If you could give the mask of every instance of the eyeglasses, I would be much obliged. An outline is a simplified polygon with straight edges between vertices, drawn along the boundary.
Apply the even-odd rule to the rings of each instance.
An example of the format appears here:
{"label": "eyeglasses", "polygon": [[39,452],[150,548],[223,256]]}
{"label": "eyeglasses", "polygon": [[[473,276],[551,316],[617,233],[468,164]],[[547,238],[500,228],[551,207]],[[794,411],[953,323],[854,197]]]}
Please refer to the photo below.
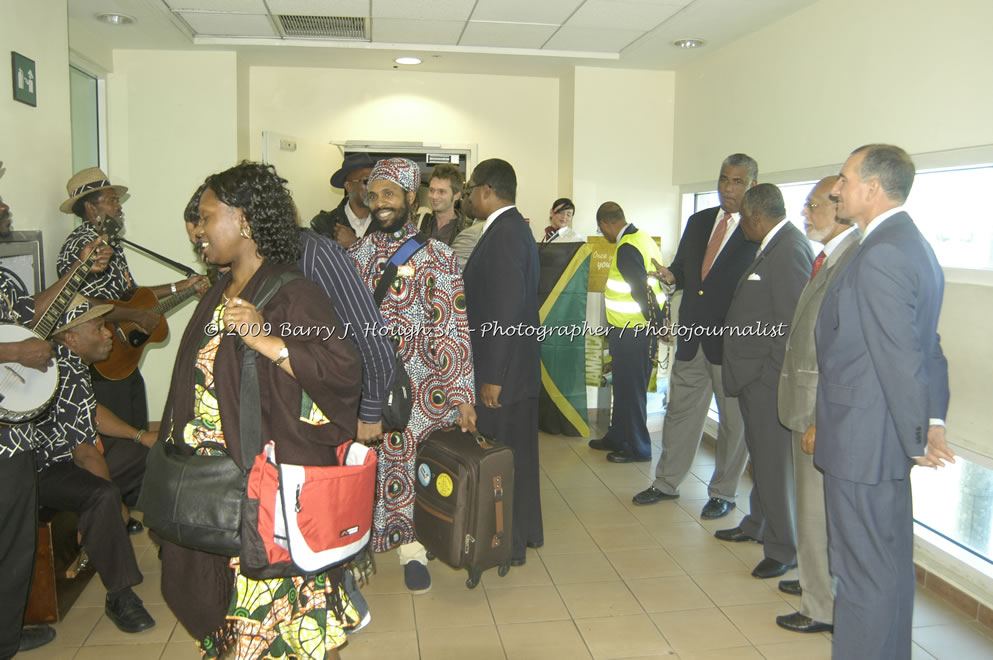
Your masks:
{"label": "eyeglasses", "polygon": [[462,191],[463,196],[467,196],[470,195],[472,190],[477,187],[485,184],[472,184],[468,182],[464,184]]}

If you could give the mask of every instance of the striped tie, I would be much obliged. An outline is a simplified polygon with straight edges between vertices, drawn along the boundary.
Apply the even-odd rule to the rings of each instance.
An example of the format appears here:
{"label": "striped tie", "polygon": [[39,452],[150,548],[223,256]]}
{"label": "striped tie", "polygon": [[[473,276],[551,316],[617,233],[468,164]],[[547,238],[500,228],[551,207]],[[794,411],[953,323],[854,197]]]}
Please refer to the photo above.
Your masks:
{"label": "striped tie", "polygon": [[820,254],[816,258],[813,263],[812,272],[810,278],[812,280],[820,269],[827,257],[826,253],[822,250]]}
{"label": "striped tie", "polygon": [[718,223],[708,244],[705,253],[701,273],[701,281],[705,280],[720,250],[727,228],[728,222],[732,215],[725,210],[724,215]]}

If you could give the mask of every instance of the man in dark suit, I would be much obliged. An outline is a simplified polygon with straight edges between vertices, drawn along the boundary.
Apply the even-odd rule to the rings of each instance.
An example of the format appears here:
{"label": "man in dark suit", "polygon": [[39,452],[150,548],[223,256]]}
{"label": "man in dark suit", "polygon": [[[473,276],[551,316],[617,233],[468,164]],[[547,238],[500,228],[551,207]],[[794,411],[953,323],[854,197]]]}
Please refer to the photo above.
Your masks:
{"label": "man in dark suit", "polygon": [[469,216],[486,220],[480,237],[463,273],[477,388],[478,430],[513,448],[515,472],[513,517],[512,565],[525,563],[527,547],[539,547],[544,543],[540,503],[537,418],[540,375],[540,346],[535,332],[540,324],[537,301],[539,266],[537,246],[528,225],[515,206],[517,179],[512,166],[504,160],[490,159],[480,163],[474,170],[463,194]]}
{"label": "man in dark suit", "polygon": [[828,566],[826,521],[822,476],[814,466],[812,441],[815,430],[815,408],[818,370],[814,338],[814,327],[827,286],[848,262],[857,248],[861,234],[849,220],[837,217],[836,204],[829,197],[838,176],[824,177],[813,189],[803,207],[807,238],[825,246],[814,261],[811,277],[800,296],[790,329],[778,387],[779,420],[791,431],[796,500],[798,580],[780,582],[779,588],[786,593],[802,596],[798,612],[776,617],[777,625],[794,632],[813,633],[832,630],[833,616],[833,583]]}
{"label": "man in dark suit", "polygon": [[[658,276],[668,287],[666,294],[683,289],[678,318],[679,328],[676,356],[670,380],[669,398],[663,427],[662,452],[652,486],[633,497],[635,504],[650,504],[679,497],[679,486],[688,473],[700,443],[711,400],[716,396],[720,420],[716,443],[716,463],[708,490],[710,498],[700,514],[705,519],[721,518],[735,507],[736,490],[747,459],[742,418],[737,399],[725,395],[721,373],[723,338],[721,332],[736,283],[754,259],[758,246],[745,240],[739,227],[739,206],[744,193],[757,182],[758,168],[756,161],[744,154],[733,154],[722,163],[718,184],[720,206],[699,212],[690,217],[673,261],[668,269],[659,266]],[[599,440],[591,440],[590,446],[597,449],[609,449]]]}
{"label": "man in dark suit", "polygon": [[831,194],[838,199],[838,214],[856,221],[863,233],[861,247],[826,290],[815,332],[820,377],[817,394],[815,465],[823,471],[828,524],[830,569],[837,580],[834,615],[833,658],[902,659],[911,657],[911,628],[915,587],[910,469],[915,463],[935,468],[955,459],[946,443],[944,422],[949,399],[947,367],[937,330],[945,280],[932,249],[902,207],[914,182],[915,166],[906,151],[891,145],[868,145],[855,150],[846,161]]}
{"label": "man in dark suit", "polygon": [[763,543],[765,557],[751,573],[759,579],[780,576],[796,564],[795,495],[790,431],[778,421],[777,388],[785,351],[788,329],[800,295],[811,271],[813,259],[808,239],[787,218],[782,194],[775,185],[766,183],[751,188],[742,199],[740,226],[746,239],[760,244],[758,256],[738,283],[727,314],[723,369],[723,385],[728,396],[738,396],[745,429],[745,439],[751,458],[753,486],[750,498],[750,512],[737,527],[715,532],[717,539],[734,542],[756,540]]}

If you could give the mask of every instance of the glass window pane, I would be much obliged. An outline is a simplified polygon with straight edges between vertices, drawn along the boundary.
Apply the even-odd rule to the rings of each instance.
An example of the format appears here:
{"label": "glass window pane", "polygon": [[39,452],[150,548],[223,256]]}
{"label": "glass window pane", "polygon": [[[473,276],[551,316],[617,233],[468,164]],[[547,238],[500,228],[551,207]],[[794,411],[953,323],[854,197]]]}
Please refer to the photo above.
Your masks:
{"label": "glass window pane", "polygon": [[937,470],[915,468],[911,475],[914,503],[914,519],[920,523],[993,565],[993,471],[957,456],[956,462]]}
{"label": "glass window pane", "polygon": [[917,174],[906,207],[918,227],[931,244],[942,266],[972,269],[993,269],[993,224],[983,217],[983,207],[977,199],[985,191],[993,190],[993,166],[975,168],[921,172]]}
{"label": "glass window pane", "polygon": [[73,171],[77,172],[85,168],[99,166],[99,141],[97,79],[73,67],[70,67],[70,93]]}

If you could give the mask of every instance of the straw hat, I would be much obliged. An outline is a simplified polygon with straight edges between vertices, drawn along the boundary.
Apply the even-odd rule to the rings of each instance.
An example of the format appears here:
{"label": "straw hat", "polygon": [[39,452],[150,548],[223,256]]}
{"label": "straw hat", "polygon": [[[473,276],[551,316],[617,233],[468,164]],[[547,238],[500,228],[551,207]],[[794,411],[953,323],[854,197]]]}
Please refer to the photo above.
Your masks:
{"label": "straw hat", "polygon": [[114,306],[111,304],[103,304],[93,305],[84,297],[78,294],[72,299],[69,309],[63,314],[60,320],[63,324],[52,332],[52,336],[71,329],[96,318],[103,316],[112,311]]}
{"label": "straw hat", "polygon": [[82,170],[71,177],[66,186],[69,198],[61,204],[60,211],[69,214],[73,212],[72,208],[78,199],[92,192],[108,189],[114,189],[120,196],[127,191],[127,187],[119,185],[112,185],[106,174],[98,166]]}

